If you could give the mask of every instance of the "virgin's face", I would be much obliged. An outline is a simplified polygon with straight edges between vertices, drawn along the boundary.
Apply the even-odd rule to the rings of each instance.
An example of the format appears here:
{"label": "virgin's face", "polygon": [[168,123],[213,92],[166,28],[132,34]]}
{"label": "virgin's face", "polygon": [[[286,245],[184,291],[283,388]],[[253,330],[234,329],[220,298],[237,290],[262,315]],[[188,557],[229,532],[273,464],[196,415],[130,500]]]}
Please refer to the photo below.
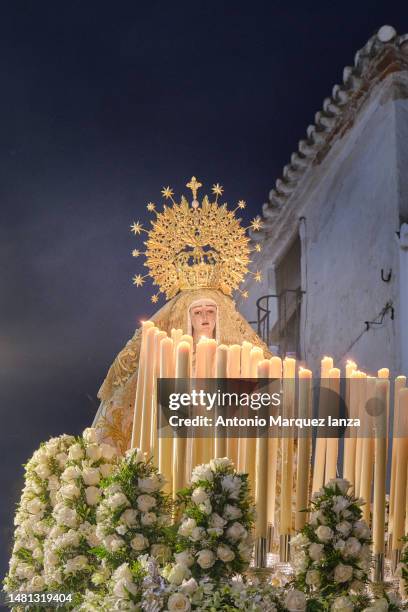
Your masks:
{"label": "virgin's face", "polygon": [[216,322],[217,307],[213,304],[206,304],[204,300],[203,303],[195,306],[190,309],[191,322],[195,337],[199,337],[204,336],[208,338],[213,338]]}

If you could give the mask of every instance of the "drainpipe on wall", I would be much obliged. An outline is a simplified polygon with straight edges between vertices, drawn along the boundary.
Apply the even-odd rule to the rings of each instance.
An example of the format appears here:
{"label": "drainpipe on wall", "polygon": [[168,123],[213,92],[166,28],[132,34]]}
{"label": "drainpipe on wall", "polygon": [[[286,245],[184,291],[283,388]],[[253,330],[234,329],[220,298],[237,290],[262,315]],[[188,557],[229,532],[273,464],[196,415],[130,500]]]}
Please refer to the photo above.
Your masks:
{"label": "drainpipe on wall", "polygon": [[401,374],[408,375],[408,224],[404,223],[400,228],[399,236],[397,240],[399,247],[399,294],[400,300],[398,316],[399,320],[400,341],[401,361]]}
{"label": "drainpipe on wall", "polygon": [[307,265],[306,261],[307,253],[306,217],[299,217],[299,234],[301,249],[300,271],[301,275],[301,289],[304,293],[301,305],[299,331],[299,339],[300,359],[307,361],[305,332],[307,317],[307,301],[308,297],[307,292]]}

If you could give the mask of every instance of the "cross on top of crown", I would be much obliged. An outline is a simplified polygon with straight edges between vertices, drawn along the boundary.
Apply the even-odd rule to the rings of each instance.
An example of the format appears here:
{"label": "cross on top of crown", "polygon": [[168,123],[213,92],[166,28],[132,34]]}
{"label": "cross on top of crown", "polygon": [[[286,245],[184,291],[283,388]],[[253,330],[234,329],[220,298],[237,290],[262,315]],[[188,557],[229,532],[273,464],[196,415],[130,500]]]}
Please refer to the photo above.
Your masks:
{"label": "cross on top of crown", "polygon": [[193,195],[193,199],[196,200],[197,194],[198,189],[203,186],[202,185],[199,181],[198,182],[195,176],[193,176],[190,181],[190,182],[186,184],[186,188],[187,186],[190,190],[191,189]]}

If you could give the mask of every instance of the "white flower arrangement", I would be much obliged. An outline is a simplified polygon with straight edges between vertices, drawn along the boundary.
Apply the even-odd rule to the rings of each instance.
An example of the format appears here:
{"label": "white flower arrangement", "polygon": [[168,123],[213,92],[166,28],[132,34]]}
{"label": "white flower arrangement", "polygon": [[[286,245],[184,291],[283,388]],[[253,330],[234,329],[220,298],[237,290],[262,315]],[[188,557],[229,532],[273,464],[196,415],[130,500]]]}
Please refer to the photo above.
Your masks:
{"label": "white flower arrangement", "polygon": [[44,544],[53,524],[52,513],[60,483],[60,477],[68,460],[68,450],[75,441],[73,436],[62,435],[42,444],[25,466],[24,485],[21,498],[15,516],[15,528],[13,548],[9,566],[9,571],[4,581],[4,587],[7,592],[18,591],[43,591],[46,587],[46,580],[44,574]]}
{"label": "white flower arrangement", "polygon": [[171,557],[171,550],[168,545],[171,529],[171,504],[169,498],[161,490],[166,482],[151,461],[147,461],[145,455],[140,451],[135,449],[130,451],[121,460],[114,474],[108,478],[96,514],[97,523],[96,536],[101,541],[95,552],[112,571],[125,563],[133,563],[140,555],[147,554],[153,556],[161,563],[167,562]]}
{"label": "white flower arrangement", "polygon": [[91,582],[92,575],[96,572],[98,576],[107,568],[100,568],[100,562],[93,551],[100,543],[96,530],[96,509],[102,495],[102,485],[109,478],[116,468],[118,460],[115,449],[106,443],[98,443],[96,430],[88,427],[68,450],[68,458],[64,470],[60,476],[60,487],[56,495],[56,503],[53,510],[53,525],[45,542],[44,573],[48,590],[63,590],[81,595]]}
{"label": "white flower arrangement", "polygon": [[361,506],[363,501],[348,494],[350,484],[345,479],[332,479],[318,492],[313,495],[311,504],[310,521],[291,541],[292,562],[295,572],[294,586],[304,592],[317,608],[324,603],[325,609],[329,607],[334,610],[361,610],[369,605],[370,601],[363,593],[365,586],[368,582],[368,573],[371,565],[370,530],[362,518]]}
{"label": "white flower arrangement", "polygon": [[171,584],[178,585],[193,576],[195,580],[208,576],[217,580],[223,577],[242,572],[248,567],[252,552],[251,530],[254,518],[254,510],[249,494],[247,475],[238,473],[229,458],[214,459],[208,464],[198,466],[193,470],[190,487],[179,492],[178,496],[181,518],[177,526],[176,551],[173,562],[164,568],[163,575]]}

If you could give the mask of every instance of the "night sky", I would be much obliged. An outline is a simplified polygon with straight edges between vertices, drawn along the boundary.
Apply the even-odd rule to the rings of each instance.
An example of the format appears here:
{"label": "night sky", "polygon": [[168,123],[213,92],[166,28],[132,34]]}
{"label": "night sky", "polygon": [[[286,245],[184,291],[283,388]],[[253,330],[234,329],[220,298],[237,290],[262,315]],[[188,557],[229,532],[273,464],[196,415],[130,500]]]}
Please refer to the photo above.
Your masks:
{"label": "night sky", "polygon": [[3,3],[0,17],[1,131],[0,141],[1,359],[1,535],[6,541],[1,553],[1,575],[5,570],[14,509],[22,484],[22,465],[43,439],[63,433],[78,433],[91,423],[97,407],[96,393],[109,366],[138,323],[153,311],[149,298],[152,291],[133,288],[130,277],[146,269],[129,254],[140,243],[128,230],[133,219],[147,220],[146,202],[160,202],[160,189],[169,183],[177,195],[194,173],[208,189],[218,180],[225,188],[225,200],[232,205],[240,198],[248,201],[247,219],[261,212],[261,205],[315,114],[360,47],[386,22],[402,33],[408,32],[408,9],[389,2],[244,2],[202,1],[156,2],[70,2],[11,2]]}

